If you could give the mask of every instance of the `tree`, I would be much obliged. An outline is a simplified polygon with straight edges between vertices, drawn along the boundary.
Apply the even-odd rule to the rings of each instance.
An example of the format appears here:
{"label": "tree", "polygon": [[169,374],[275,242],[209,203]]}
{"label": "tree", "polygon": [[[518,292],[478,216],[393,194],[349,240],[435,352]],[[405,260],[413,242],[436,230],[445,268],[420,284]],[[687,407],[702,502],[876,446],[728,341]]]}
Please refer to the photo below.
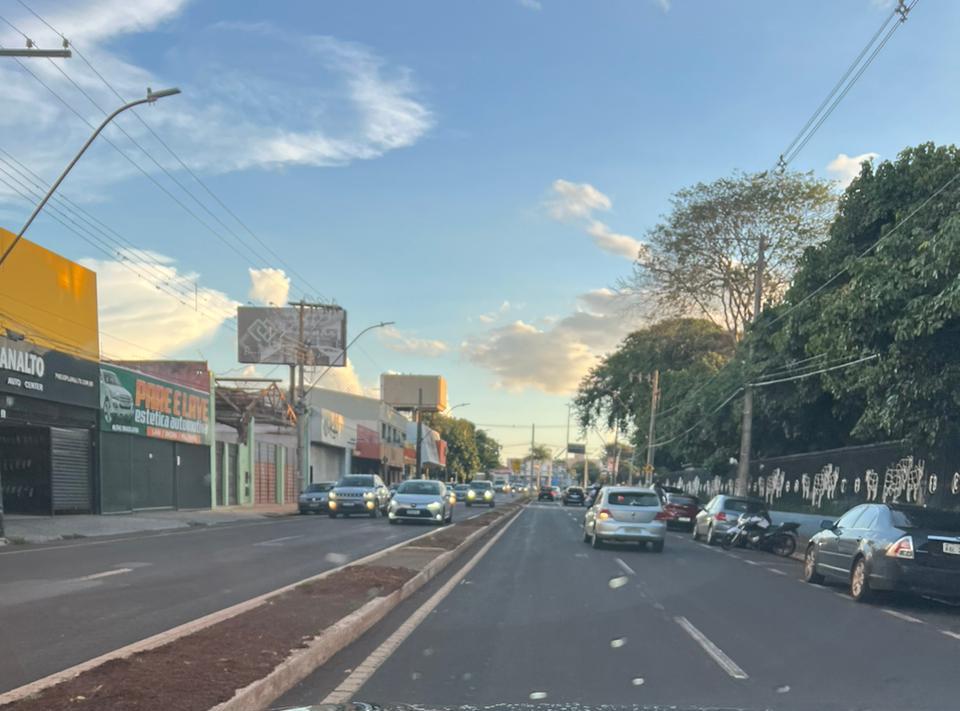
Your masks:
{"label": "tree", "polygon": [[475,429],[475,439],[481,470],[487,471],[498,468],[500,464],[501,445],[498,441],[491,437],[488,433],[481,429]]}
{"label": "tree", "polygon": [[536,461],[545,461],[551,459],[551,450],[547,447],[543,445],[534,445],[528,453],[528,457],[529,457]]}
{"label": "tree", "polygon": [[426,424],[437,432],[447,445],[446,466],[449,475],[459,481],[466,481],[481,469],[481,463],[477,448],[476,431],[475,426],[468,420],[444,416],[438,413],[434,413],[424,416]]}
{"label": "tree", "polygon": [[738,174],[681,190],[672,197],[672,212],[647,234],[648,247],[635,262],[633,274],[620,285],[641,295],[652,296],[661,312],[678,316],[695,314],[719,324],[737,341],[753,318],[753,294],[759,247],[763,239],[765,264],[762,276],[764,304],[776,304],[785,293],[797,262],[805,249],[823,240],[836,204],[831,182],[815,178],[811,173],[766,173]]}

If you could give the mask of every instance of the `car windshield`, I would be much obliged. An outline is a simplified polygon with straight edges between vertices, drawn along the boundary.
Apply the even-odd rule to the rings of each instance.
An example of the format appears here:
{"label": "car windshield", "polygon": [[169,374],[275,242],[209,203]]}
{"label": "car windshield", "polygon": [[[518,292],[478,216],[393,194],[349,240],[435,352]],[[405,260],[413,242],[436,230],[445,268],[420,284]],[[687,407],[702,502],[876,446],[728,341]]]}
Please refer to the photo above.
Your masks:
{"label": "car windshield", "polygon": [[667,502],[673,504],[684,506],[695,506],[699,503],[696,497],[678,494],[668,494],[666,498]]}
{"label": "car windshield", "polygon": [[375,483],[373,476],[361,475],[351,475],[343,478],[337,483],[337,487],[373,487]]}
{"label": "car windshield", "polygon": [[948,533],[960,533],[960,513],[929,509],[905,508],[893,508],[890,512],[892,524],[898,528],[913,529],[928,529]]}
{"label": "car windshield", "polygon": [[583,490],[581,488],[577,487],[572,487],[567,490],[568,495],[569,494],[574,495],[581,495],[583,494]]}
{"label": "car windshield", "polygon": [[492,488],[492,484],[488,481],[473,481],[468,484],[469,488],[476,490],[487,490]]}
{"label": "car windshield", "polygon": [[309,484],[305,490],[305,493],[316,493],[329,491],[333,488],[335,484],[331,482],[323,482],[319,483],[315,483]]}
{"label": "car windshield", "polygon": [[440,483],[435,481],[405,481],[397,489],[397,494],[437,495],[440,495]]}
{"label": "car windshield", "polygon": [[660,501],[656,493],[652,492],[620,491],[615,491],[608,492],[607,499],[607,504],[613,506],[649,507],[660,506]]}

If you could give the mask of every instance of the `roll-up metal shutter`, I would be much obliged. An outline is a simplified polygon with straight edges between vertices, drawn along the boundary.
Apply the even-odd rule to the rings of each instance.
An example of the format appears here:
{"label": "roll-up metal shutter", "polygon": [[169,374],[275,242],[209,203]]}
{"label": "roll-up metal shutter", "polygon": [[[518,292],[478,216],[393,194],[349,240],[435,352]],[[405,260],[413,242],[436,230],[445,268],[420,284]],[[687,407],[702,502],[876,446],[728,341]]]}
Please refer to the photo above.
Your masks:
{"label": "roll-up metal shutter", "polygon": [[53,507],[54,511],[87,512],[91,511],[90,432],[85,429],[51,427],[51,456]]}

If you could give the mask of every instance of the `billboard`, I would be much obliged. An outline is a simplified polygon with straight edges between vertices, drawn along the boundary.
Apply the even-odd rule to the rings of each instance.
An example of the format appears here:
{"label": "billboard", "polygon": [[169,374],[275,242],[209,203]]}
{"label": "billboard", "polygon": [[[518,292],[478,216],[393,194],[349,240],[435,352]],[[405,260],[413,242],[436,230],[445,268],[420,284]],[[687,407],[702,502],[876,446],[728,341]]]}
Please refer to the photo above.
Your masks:
{"label": "billboard", "polygon": [[210,444],[209,431],[209,394],[201,391],[111,364],[102,363],[100,367],[100,429],[107,432],[122,433],[195,444]]}
{"label": "billboard", "polygon": [[[61,403],[75,405],[92,409],[97,407],[97,363],[75,357],[25,341],[17,341],[0,334],[0,393],[14,397],[18,395]],[[15,400],[9,402],[4,398],[5,406],[13,408]]]}
{"label": "billboard", "polygon": [[[24,335],[26,339],[41,346],[93,361],[100,359],[98,322],[96,273],[23,238],[0,268],[0,331],[9,330]],[[0,227],[0,254],[11,244],[16,236]]]}
{"label": "billboard", "polygon": [[300,309],[293,307],[282,308],[272,307],[238,307],[238,362],[245,363],[302,364],[308,366],[344,366],[346,361],[346,311],[339,307],[304,307],[303,312],[303,336],[301,344],[300,331]]}
{"label": "billboard", "polygon": [[396,409],[407,410],[417,409],[419,394],[422,389],[422,410],[427,411],[441,411],[446,409],[447,405],[446,380],[441,376],[427,375],[381,374],[381,397],[384,402]]}
{"label": "billboard", "polygon": [[569,443],[567,446],[567,454],[585,454],[585,444],[579,443]]}

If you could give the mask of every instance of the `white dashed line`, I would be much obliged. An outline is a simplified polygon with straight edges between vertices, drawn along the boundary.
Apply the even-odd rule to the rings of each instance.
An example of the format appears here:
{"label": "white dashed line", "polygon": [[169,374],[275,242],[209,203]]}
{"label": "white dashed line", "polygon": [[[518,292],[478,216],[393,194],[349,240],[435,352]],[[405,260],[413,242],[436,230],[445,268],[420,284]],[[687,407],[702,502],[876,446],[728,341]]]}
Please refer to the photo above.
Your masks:
{"label": "white dashed line", "polygon": [[941,629],[940,632],[942,634],[957,640],[960,640],[960,634],[949,630],[945,630]]}
{"label": "white dashed line", "polygon": [[756,562],[751,560],[745,559],[742,561],[749,565],[753,566],[757,566],[759,564]]}
{"label": "white dashed line", "polygon": [[774,568],[766,568],[769,572],[780,575],[787,575],[787,573],[781,570]]}
{"label": "white dashed line", "polygon": [[913,623],[918,624],[924,624],[923,620],[901,612],[889,609],[883,609],[882,611],[887,614],[902,620]]}
{"label": "white dashed line", "polygon": [[727,655],[692,624],[687,618],[680,616],[674,619],[704,650],[728,675],[735,679],[749,679],[748,675]]}
{"label": "white dashed line", "polygon": [[630,575],[636,575],[635,571],[619,557],[614,559],[620,568],[625,572]]}
{"label": "white dashed line", "polygon": [[835,592],[834,594],[839,597],[846,600],[851,601],[853,601],[853,599],[850,595],[843,593]]}
{"label": "white dashed line", "polygon": [[132,571],[132,568],[122,568],[118,569],[110,570],[73,579],[79,581],[86,581],[104,578],[116,575],[127,573]]}
{"label": "white dashed line", "polygon": [[256,543],[252,544],[255,546],[274,546],[282,544],[283,542],[303,537],[303,535],[296,535],[292,536],[287,536]]}

